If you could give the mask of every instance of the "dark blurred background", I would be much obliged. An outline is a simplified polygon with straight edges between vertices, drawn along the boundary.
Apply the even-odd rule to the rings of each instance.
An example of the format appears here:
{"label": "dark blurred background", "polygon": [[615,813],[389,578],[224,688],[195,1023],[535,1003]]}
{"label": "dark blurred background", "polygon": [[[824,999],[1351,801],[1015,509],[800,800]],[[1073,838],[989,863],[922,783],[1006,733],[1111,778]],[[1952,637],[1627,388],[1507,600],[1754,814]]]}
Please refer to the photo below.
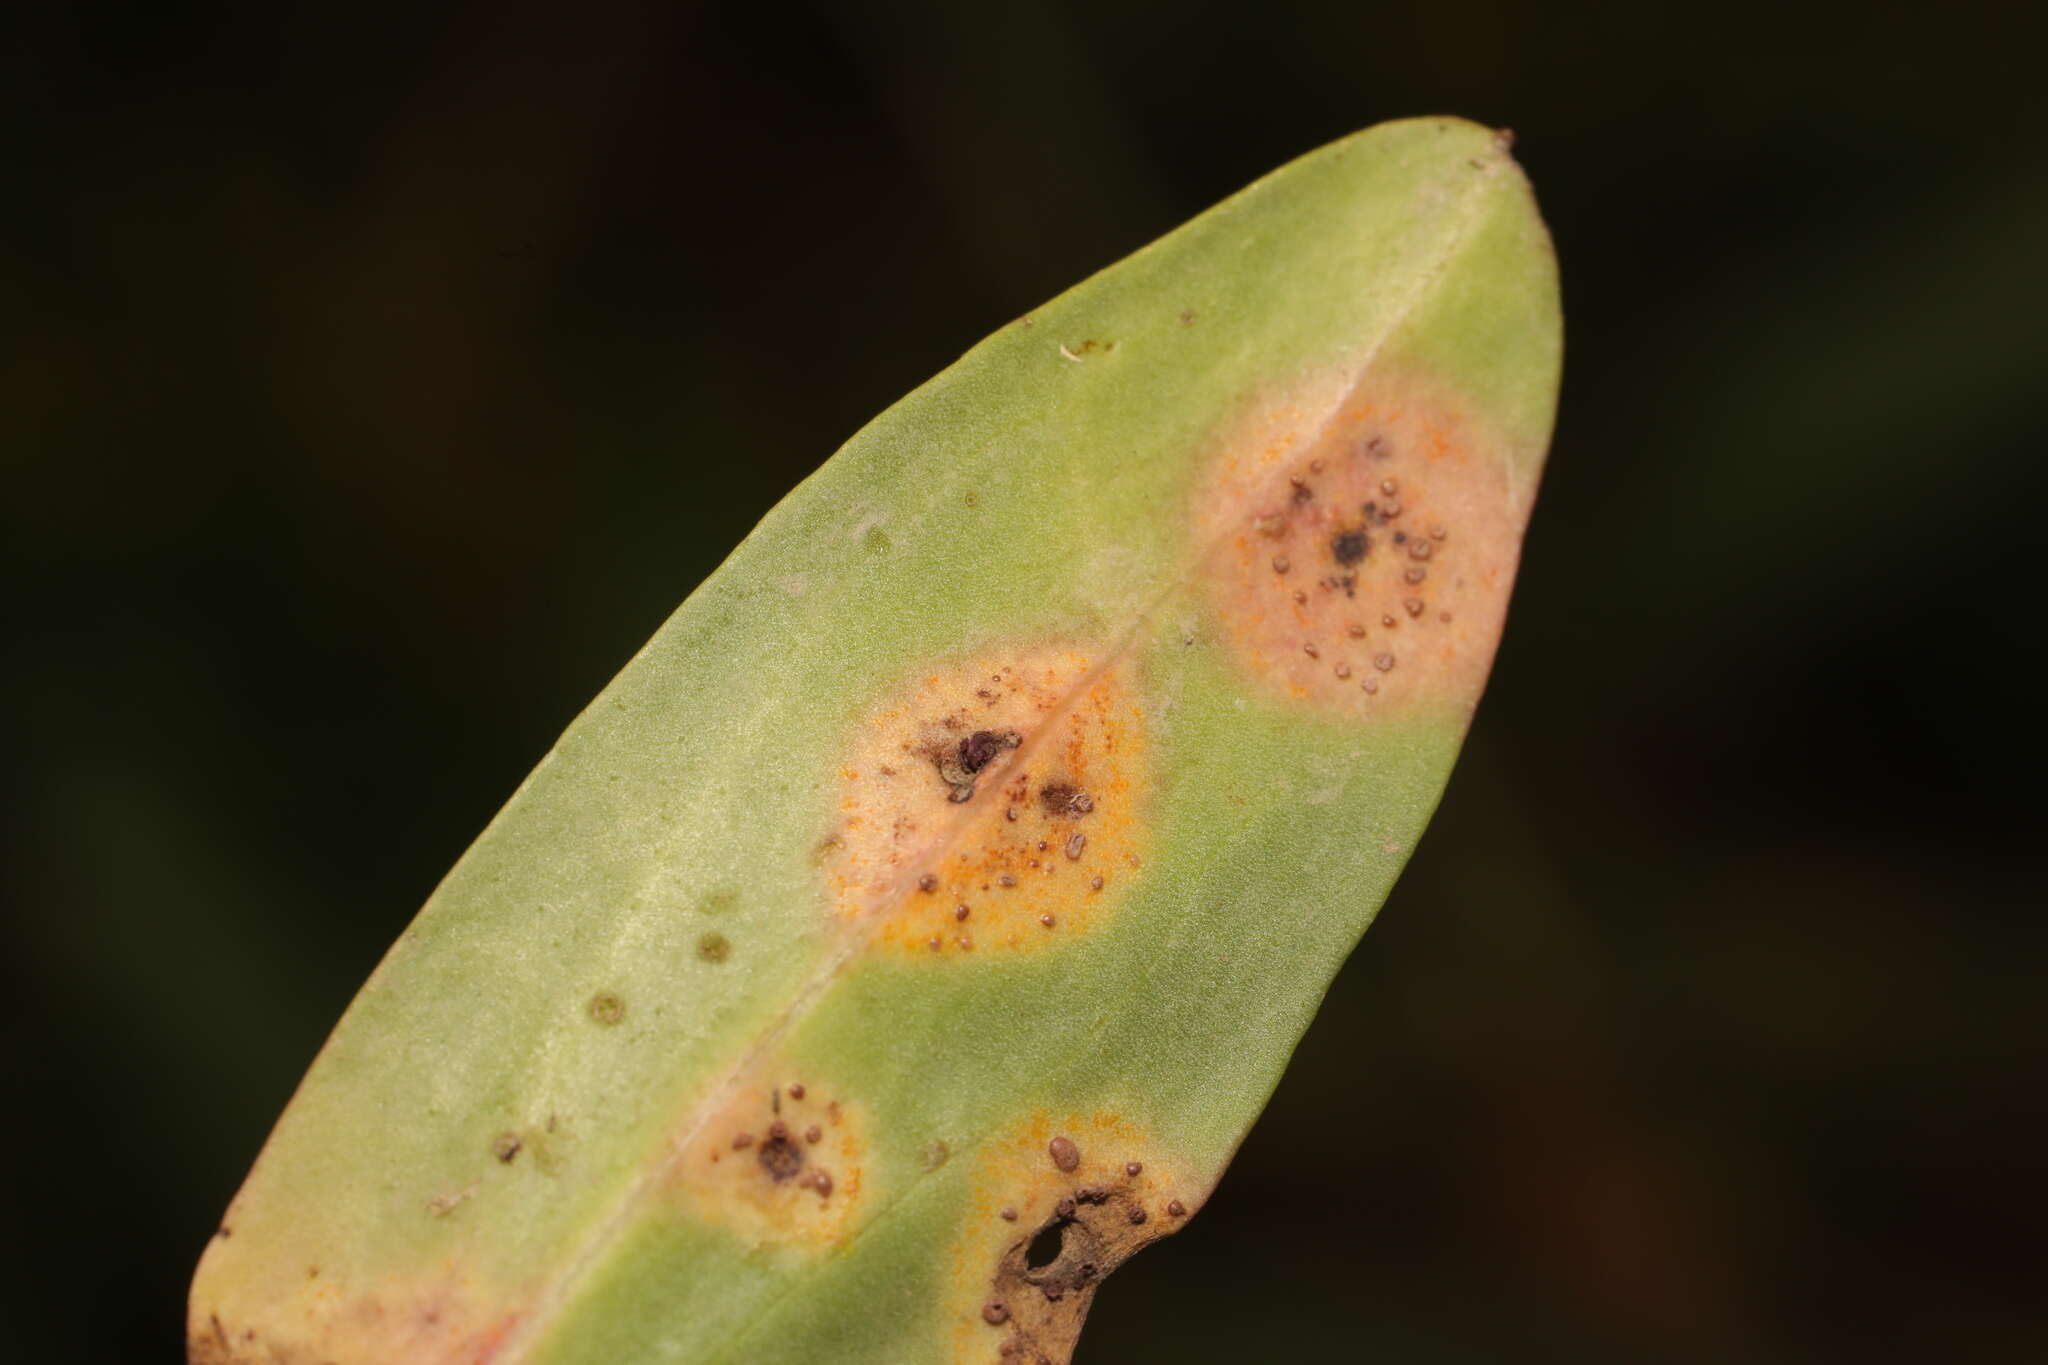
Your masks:
{"label": "dark blurred background", "polygon": [[386,944],[559,730],[768,507],[863,422],[987,332],[1300,151],[1387,117],[1450,111],[1516,129],[1563,259],[1569,360],[1557,442],[1495,686],[1439,821],[1204,1217],[1124,1270],[1101,1298],[1081,1361],[1883,1361],[2048,1359],[2048,1135],[2036,604],[2048,441],[2048,166],[2030,93],[2044,24],[1998,6],[1341,4],[1063,3],[999,9],[949,3],[323,5],[133,0],[16,12],[0,45],[0,458],[4,463],[6,765],[2,1331],[16,1360],[171,1361],[191,1264],[308,1059]]}

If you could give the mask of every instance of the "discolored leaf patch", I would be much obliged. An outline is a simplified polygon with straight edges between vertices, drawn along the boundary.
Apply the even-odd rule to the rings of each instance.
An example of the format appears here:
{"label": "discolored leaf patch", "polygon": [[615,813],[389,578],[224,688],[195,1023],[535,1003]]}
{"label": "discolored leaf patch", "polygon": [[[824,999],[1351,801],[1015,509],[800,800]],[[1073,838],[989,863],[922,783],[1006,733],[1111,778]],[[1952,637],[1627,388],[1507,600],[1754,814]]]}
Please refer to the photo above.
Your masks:
{"label": "discolored leaf patch", "polygon": [[670,1177],[675,1191],[696,1216],[732,1231],[749,1244],[789,1246],[816,1252],[846,1239],[863,1199],[867,1145],[858,1104],[815,1078],[797,1079],[781,1065],[761,1065],[701,1123]]}
{"label": "discolored leaf patch", "polygon": [[1199,1204],[1196,1183],[1141,1128],[1112,1112],[1034,1116],[988,1145],[975,1172],[971,1212],[954,1253],[952,1319],[955,1362],[1065,1362],[1074,1347],[1095,1293],[1105,1278],[1139,1249],[1178,1230]]}
{"label": "discolored leaf patch", "polygon": [[1134,696],[1129,663],[1104,666],[1100,652],[1047,647],[982,656],[932,670],[862,719],[840,773],[839,817],[828,870],[837,914],[849,923],[879,916],[872,940],[879,949],[937,959],[1045,948],[1092,927],[1139,872],[1148,774],[1144,715]]}
{"label": "discolored leaf patch", "polygon": [[1529,506],[1510,481],[1504,443],[1447,380],[1371,373],[1332,403],[1326,392],[1263,403],[1227,439],[1197,505],[1196,524],[1221,544],[1205,565],[1204,586],[1225,630],[1235,663],[1258,685],[1322,711],[1360,721],[1429,709],[1468,713],[1477,703],[1502,629]]}
{"label": "discolored leaf patch", "polygon": [[481,1303],[472,1275],[450,1266],[430,1280],[414,1283],[393,1279],[371,1286],[359,1285],[315,1262],[301,1267],[279,1265],[265,1268],[280,1281],[295,1280],[290,1297],[275,1302],[266,1312],[238,1313],[235,1305],[194,1303],[187,1348],[190,1365],[324,1365],[328,1362],[384,1361],[418,1365],[488,1365],[519,1324],[517,1312],[490,1313]]}

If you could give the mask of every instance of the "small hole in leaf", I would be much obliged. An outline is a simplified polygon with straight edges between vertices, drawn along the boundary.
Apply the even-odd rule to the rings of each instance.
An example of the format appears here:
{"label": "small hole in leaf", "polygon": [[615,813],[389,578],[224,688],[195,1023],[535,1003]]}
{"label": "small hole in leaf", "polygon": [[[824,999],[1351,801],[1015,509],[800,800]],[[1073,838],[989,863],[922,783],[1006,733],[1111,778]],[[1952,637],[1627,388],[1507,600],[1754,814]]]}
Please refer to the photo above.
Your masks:
{"label": "small hole in leaf", "polygon": [[1071,1220],[1061,1218],[1049,1223],[1036,1234],[1027,1249],[1025,1258],[1027,1267],[1033,1270],[1043,1269],[1058,1260],[1064,1250],[1065,1230]]}

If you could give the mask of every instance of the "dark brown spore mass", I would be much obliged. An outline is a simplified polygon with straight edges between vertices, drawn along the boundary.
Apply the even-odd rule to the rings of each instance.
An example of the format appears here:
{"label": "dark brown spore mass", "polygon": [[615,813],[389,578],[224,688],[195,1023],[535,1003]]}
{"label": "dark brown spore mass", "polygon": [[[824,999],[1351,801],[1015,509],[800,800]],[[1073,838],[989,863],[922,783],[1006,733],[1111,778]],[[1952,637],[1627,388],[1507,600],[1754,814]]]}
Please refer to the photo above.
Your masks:
{"label": "dark brown spore mass", "polygon": [[1369,539],[1362,529],[1351,529],[1339,533],[1332,539],[1332,552],[1338,563],[1348,566],[1360,562],[1365,556],[1369,547]]}
{"label": "dark brown spore mass", "polygon": [[977,773],[986,766],[1004,746],[1003,738],[995,732],[979,729],[961,740],[958,747],[958,758],[960,766],[969,773]]}
{"label": "dark brown spore mass", "polygon": [[1044,786],[1039,793],[1040,804],[1047,815],[1055,818],[1082,815],[1094,811],[1094,800],[1090,795],[1065,782],[1053,782]]}
{"label": "dark brown spore mass", "polygon": [[[786,1130],[774,1132],[769,1139],[761,1144],[757,1158],[761,1166],[776,1183],[785,1182],[801,1170],[804,1164],[804,1156],[799,1146],[789,1138]],[[781,1129],[783,1125],[777,1124],[775,1129]]]}

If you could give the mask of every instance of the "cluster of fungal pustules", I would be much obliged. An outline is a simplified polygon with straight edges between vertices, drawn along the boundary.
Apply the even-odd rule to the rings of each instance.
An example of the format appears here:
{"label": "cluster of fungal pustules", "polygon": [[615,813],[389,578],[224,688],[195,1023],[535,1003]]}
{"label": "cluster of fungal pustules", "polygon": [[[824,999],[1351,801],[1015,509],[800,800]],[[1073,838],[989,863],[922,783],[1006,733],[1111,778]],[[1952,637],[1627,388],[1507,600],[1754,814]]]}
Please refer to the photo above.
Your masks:
{"label": "cluster of fungal pustules", "polygon": [[1027,1221],[1015,1205],[1001,1207],[999,1218],[1021,1226],[1001,1256],[988,1296],[978,1309],[981,1322],[1007,1332],[997,1352],[1001,1358],[1035,1360],[1040,1339],[1061,1335],[1056,1324],[1077,1327],[1087,1299],[1102,1278],[1145,1243],[1172,1232],[1189,1213],[1185,1203],[1161,1187],[1140,1160],[1088,1159],[1072,1135],[1053,1135],[1043,1152],[1055,1175],[1049,1211],[1042,1209]]}
{"label": "cluster of fungal pustules", "polygon": [[827,1102],[818,1113],[805,1104],[808,1093],[805,1084],[797,1082],[771,1090],[768,1120],[760,1125],[737,1126],[721,1151],[715,1144],[709,1155],[709,1165],[720,1165],[729,1157],[737,1163],[757,1165],[771,1185],[811,1191],[822,1202],[831,1200],[836,1186],[832,1172],[820,1163],[818,1148],[825,1141],[829,1127],[837,1127],[841,1120],[838,1101]]}
{"label": "cluster of fungal pustules", "polygon": [[[1061,863],[1079,864],[1086,860],[1090,837],[1083,821],[1097,809],[1094,796],[1069,781],[1055,778],[1039,781],[1035,787],[1028,767],[999,786],[1006,799],[1001,820],[1006,825],[1027,824],[1014,857],[993,859],[1000,869],[991,874],[982,866],[978,883],[974,864],[990,862],[988,846],[958,858],[968,869],[964,889],[957,875],[950,886],[964,895],[1013,891],[1032,874],[1055,874]],[[979,775],[1004,751],[1020,747],[1021,737],[1016,730],[990,731],[975,730],[956,742],[946,737],[933,746],[931,760],[952,804],[963,804],[976,796]],[[925,872],[917,878],[917,892],[934,896],[949,884],[938,872]],[[953,905],[951,915],[956,924],[966,925],[973,914],[973,904],[964,898]],[[1041,930],[1055,930],[1059,917],[1048,907],[1034,916]],[[1091,871],[1087,877],[1087,891],[1098,894],[1108,882],[1104,871]],[[952,945],[964,951],[975,947],[970,929],[952,936]],[[925,945],[933,952],[949,946],[944,932],[929,935]]]}
{"label": "cluster of fungal pustules", "polygon": [[1084,654],[1050,649],[1000,664],[974,663],[931,675],[862,731],[862,745],[842,768],[842,818],[828,848],[843,914],[884,913],[880,941],[925,955],[1030,947],[1088,921],[1104,892],[1139,868],[1132,807],[1143,742],[1143,718],[1115,668],[1098,673]]}
{"label": "cluster of fungal pustules", "polygon": [[1201,574],[1230,655],[1255,684],[1320,708],[1365,718],[1410,705],[1465,707],[1476,701],[1497,638],[1525,509],[1509,484],[1507,462],[1472,421],[1439,395],[1425,399],[1418,389],[1393,389],[1353,398],[1334,416],[1322,421],[1284,405],[1252,421],[1227,447],[1195,506],[1199,533],[1213,546]]}
{"label": "cluster of fungal pustules", "polygon": [[[1331,479],[1328,459],[1311,457],[1303,474],[1290,475],[1285,505],[1252,515],[1252,532],[1272,548],[1267,558],[1276,593],[1292,605],[1305,637],[1300,648],[1306,659],[1322,663],[1339,683],[1353,680],[1364,695],[1378,694],[1384,677],[1398,666],[1404,645],[1397,633],[1404,625],[1450,624],[1450,610],[1430,608],[1431,571],[1439,567],[1450,531],[1442,521],[1411,524],[1399,480],[1390,474],[1369,481],[1370,495],[1357,502],[1334,500],[1357,490],[1359,469],[1343,470]],[[1373,472],[1393,456],[1389,440],[1377,434],[1364,441],[1351,462]]]}
{"label": "cluster of fungal pustules", "polygon": [[867,1175],[867,1138],[861,1105],[846,1096],[834,1096],[818,1076],[796,1081],[784,1061],[766,1059],[749,1068],[749,1078],[719,1092],[714,1109],[696,1127],[686,1151],[671,1172],[671,1189],[702,1220],[727,1228],[749,1243],[823,1248],[844,1238],[858,1215]]}

